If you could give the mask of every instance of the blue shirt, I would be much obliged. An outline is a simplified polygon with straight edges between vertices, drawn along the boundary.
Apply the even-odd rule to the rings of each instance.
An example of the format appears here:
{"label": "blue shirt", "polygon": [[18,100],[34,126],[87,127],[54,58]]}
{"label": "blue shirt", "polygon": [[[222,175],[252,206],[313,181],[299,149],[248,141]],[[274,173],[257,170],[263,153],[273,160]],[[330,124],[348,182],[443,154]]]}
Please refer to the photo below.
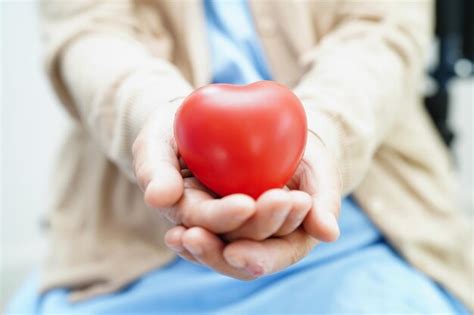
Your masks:
{"label": "blue shirt", "polygon": [[256,33],[248,5],[247,1],[204,1],[207,20],[206,18],[208,35],[211,52],[213,83],[222,83],[245,84],[261,80],[271,80],[271,76],[267,65],[265,59],[262,48]]}

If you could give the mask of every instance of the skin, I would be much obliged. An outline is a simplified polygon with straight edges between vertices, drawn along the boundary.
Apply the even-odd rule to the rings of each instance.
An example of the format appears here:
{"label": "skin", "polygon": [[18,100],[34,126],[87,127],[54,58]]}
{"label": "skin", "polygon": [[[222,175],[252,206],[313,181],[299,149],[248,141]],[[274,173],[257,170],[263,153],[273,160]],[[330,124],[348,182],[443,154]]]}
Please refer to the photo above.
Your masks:
{"label": "skin", "polygon": [[157,109],[149,118],[137,138],[133,146],[134,165],[137,183],[144,193],[144,200],[149,207],[157,210],[176,226],[167,231],[165,238],[166,245],[182,258],[205,265],[220,273],[242,280],[249,280],[281,270],[295,263],[307,255],[319,241],[330,242],[334,241],[339,237],[338,217],[340,208],[341,192],[340,176],[333,159],[321,140],[313,133],[309,131],[305,154],[293,177],[285,188],[268,190],[256,200],[242,194],[235,194],[219,198],[207,189],[191,174],[182,160],[180,161],[173,135],[173,122],[175,109],[170,105],[168,109]]}

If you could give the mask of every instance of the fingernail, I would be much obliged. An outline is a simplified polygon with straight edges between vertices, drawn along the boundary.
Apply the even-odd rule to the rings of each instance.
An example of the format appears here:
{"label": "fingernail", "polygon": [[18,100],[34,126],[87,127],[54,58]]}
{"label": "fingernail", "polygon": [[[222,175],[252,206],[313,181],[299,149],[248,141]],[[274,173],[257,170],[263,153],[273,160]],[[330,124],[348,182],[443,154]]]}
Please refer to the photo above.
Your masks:
{"label": "fingernail", "polygon": [[201,246],[200,246],[196,244],[186,244],[185,246],[186,248],[191,254],[196,255],[198,256],[202,254],[203,251]]}
{"label": "fingernail", "polygon": [[249,265],[245,268],[248,273],[252,276],[257,277],[263,275],[264,271],[262,267],[259,265],[251,265],[253,264]]}
{"label": "fingernail", "polygon": [[339,233],[339,226],[337,222],[336,218],[333,213],[329,212],[323,212],[321,218],[325,226],[331,230],[336,234],[338,235]]}
{"label": "fingernail", "polygon": [[241,269],[245,268],[246,263],[245,262],[243,258],[239,256],[229,256],[227,257],[226,258],[227,262],[232,266],[236,268]]}

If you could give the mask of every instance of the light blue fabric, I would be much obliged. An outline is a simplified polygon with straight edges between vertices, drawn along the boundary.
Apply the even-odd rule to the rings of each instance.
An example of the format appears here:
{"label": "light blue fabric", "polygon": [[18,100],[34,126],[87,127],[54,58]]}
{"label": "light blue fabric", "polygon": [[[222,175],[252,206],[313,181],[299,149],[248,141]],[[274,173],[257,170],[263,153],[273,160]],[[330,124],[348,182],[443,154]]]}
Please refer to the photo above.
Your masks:
{"label": "light blue fabric", "polygon": [[36,272],[14,298],[7,314],[138,314],[143,313],[166,314],[191,313],[200,314],[269,314],[282,313],[286,314],[313,313],[325,314],[334,313],[381,314],[389,311],[393,313],[448,314],[461,314],[463,309],[432,281],[408,265],[386,244],[378,231],[351,199],[344,199],[340,221],[342,235],[335,244],[322,244],[313,250],[309,256],[293,266],[279,273],[250,282],[239,281],[216,273],[206,268],[178,259],[164,268],[151,272],[120,292],[95,298],[81,303],[71,304],[67,303],[67,291],[62,289],[54,290],[42,297],[37,296],[38,276]]}
{"label": "light blue fabric", "polygon": [[[41,297],[37,295],[38,273],[34,273],[17,294],[11,303],[7,314],[141,314],[145,313],[162,314],[192,313],[197,314],[310,314],[343,314],[418,313],[422,314],[445,313],[468,313],[462,306],[431,280],[410,266],[393,251],[376,228],[352,199],[347,198],[343,200],[340,220],[341,236],[337,243],[320,245],[313,250],[310,255],[295,265],[279,273],[250,282],[242,282],[216,273],[204,267],[178,259],[165,267],[149,273],[120,292],[98,297],[81,303],[71,304],[67,302],[67,290],[57,289]],[[214,82],[245,83],[271,78],[245,1],[205,1],[208,31],[213,63]]]}
{"label": "light blue fabric", "polygon": [[250,11],[246,2],[233,0],[229,1],[211,1],[205,0],[206,21],[211,53],[213,76],[213,83],[222,83],[245,84],[256,81],[263,80],[270,80],[271,78],[260,43],[255,30]]}

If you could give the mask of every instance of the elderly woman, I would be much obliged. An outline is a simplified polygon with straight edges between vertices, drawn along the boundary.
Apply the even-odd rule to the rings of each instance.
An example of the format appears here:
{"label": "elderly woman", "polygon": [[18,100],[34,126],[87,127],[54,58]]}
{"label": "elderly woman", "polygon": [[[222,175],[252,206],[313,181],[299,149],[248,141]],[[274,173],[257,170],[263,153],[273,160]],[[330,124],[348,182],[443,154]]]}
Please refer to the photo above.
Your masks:
{"label": "elderly woman", "polygon": [[[32,276],[14,298],[8,312],[45,313],[332,313],[433,312],[461,313],[474,308],[472,296],[472,241],[469,237],[467,221],[454,207],[451,197],[452,182],[449,157],[421,105],[419,91],[424,57],[431,33],[431,3],[423,1],[212,1],[45,1],[43,8],[47,69],[55,90],[71,117],[71,126],[58,164],[49,220],[51,251],[41,272]],[[175,111],[183,98],[195,88],[210,83],[247,83],[259,80],[274,80],[288,85],[303,103],[308,119],[308,138],[304,157],[287,189],[271,189],[255,200],[241,193],[218,199],[193,177],[185,177],[172,130]]]}

